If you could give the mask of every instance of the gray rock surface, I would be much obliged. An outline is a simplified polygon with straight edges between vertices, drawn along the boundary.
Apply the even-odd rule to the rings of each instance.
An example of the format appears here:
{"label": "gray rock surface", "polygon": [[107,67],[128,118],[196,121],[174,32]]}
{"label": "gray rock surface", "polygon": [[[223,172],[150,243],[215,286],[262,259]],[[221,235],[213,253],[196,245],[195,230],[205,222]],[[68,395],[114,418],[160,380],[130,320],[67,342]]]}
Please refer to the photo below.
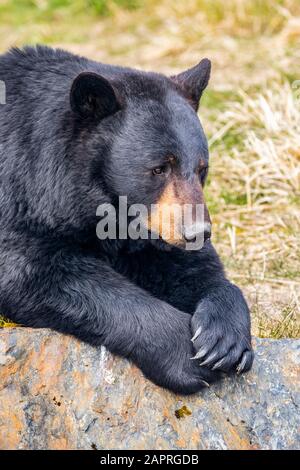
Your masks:
{"label": "gray rock surface", "polygon": [[300,340],[255,340],[256,358],[252,371],[245,376],[227,378],[199,394],[189,397],[177,396],[154,385],[143,377],[140,371],[127,361],[113,356],[103,348],[96,349],[79,342],[72,338],[46,330],[34,330],[22,328],[0,329],[0,449],[295,449],[300,448],[300,402],[299,383],[300,361]]}

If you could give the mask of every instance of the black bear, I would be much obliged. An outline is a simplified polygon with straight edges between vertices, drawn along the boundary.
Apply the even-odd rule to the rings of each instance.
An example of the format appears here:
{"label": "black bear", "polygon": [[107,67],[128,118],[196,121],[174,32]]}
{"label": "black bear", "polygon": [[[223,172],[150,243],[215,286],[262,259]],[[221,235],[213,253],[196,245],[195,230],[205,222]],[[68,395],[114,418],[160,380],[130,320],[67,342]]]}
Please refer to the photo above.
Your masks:
{"label": "black bear", "polygon": [[[173,77],[103,64],[59,50],[38,46],[13,49],[0,57],[0,80],[6,93],[0,103],[0,312],[20,324],[35,327],[48,327],[77,337],[95,346],[104,345],[112,352],[130,359],[156,384],[184,394],[194,393],[226,373],[248,371],[252,365],[253,353],[251,346],[249,311],[241,291],[226,279],[221,262],[210,240],[210,218],[202,195],[208,168],[208,146],[197,113],[200,97],[209,80],[210,62],[204,58],[198,65]],[[164,199],[172,202],[204,205],[203,246],[200,250],[185,250],[183,244],[160,238],[154,240],[120,238],[101,240],[96,236],[97,206],[107,203],[117,207],[118,196],[126,196],[128,205],[142,203],[148,207]],[[195,225],[182,229],[182,241],[194,238]]]}

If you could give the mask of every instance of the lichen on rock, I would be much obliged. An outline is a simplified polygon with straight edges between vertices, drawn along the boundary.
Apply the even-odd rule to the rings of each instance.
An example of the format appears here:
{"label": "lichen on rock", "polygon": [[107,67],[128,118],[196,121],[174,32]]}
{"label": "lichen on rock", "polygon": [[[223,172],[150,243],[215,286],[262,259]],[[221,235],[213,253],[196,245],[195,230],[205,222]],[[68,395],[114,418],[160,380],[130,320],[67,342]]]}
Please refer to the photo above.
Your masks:
{"label": "lichen on rock", "polygon": [[103,348],[94,348],[69,337],[47,330],[35,330],[22,328],[0,329],[0,449],[293,449],[300,448],[300,412],[299,374],[300,370],[300,340],[255,340],[256,357],[252,371],[240,377],[230,377],[194,396],[183,397],[157,387],[145,378],[137,368],[126,360],[113,356]]}

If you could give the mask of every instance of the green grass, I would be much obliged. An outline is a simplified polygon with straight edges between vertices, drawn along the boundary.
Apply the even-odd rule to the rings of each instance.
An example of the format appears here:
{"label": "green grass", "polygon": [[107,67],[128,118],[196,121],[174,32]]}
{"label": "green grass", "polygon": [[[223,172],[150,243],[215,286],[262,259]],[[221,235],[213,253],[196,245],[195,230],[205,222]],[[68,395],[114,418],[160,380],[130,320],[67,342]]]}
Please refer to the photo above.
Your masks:
{"label": "green grass", "polygon": [[225,110],[226,108],[226,102],[231,101],[238,98],[237,94],[232,93],[232,91],[220,91],[212,89],[207,89],[205,92],[201,101],[201,108],[205,108],[209,110],[215,114]]}
{"label": "green grass", "polygon": [[5,317],[0,315],[0,328],[7,328],[17,326],[16,324],[12,322],[8,319]]}
{"label": "green grass", "polygon": [[98,17],[105,16],[111,14],[114,7],[118,7],[130,10],[134,10],[140,6],[143,0],[46,0],[42,1],[24,0],[10,0],[9,2],[0,2],[0,13],[2,21],[9,21],[15,25],[23,24],[27,21],[40,22],[48,22],[57,19],[61,21],[73,15],[78,15],[78,20],[82,16],[88,15]]}

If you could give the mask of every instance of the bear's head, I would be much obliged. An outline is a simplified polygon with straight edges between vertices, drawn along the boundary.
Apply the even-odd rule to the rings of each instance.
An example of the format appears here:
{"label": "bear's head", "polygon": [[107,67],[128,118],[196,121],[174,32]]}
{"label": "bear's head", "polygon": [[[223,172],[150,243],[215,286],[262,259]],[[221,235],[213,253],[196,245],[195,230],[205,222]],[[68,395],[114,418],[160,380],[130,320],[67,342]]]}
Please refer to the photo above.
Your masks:
{"label": "bear's head", "polygon": [[[203,59],[198,65],[176,76],[168,77],[159,74],[143,72],[126,69],[119,69],[118,73],[109,73],[104,76],[93,72],[84,72],[78,75],[73,82],[70,94],[70,100],[77,136],[77,142],[80,142],[78,158],[84,159],[89,175],[94,201],[89,209],[95,211],[98,204],[104,201],[118,206],[118,196],[126,196],[128,205],[143,204],[148,208],[149,214],[144,222],[148,229],[162,236],[168,243],[184,247],[187,241],[192,241],[200,232],[205,240],[211,236],[211,222],[204,199],[203,190],[208,170],[208,150],[207,141],[197,114],[200,99],[209,79],[211,66],[209,59]],[[167,211],[171,228],[167,236],[162,233],[166,208],[174,207],[178,208],[189,207],[179,224],[172,211]],[[196,205],[202,207],[201,218],[195,210]]]}

